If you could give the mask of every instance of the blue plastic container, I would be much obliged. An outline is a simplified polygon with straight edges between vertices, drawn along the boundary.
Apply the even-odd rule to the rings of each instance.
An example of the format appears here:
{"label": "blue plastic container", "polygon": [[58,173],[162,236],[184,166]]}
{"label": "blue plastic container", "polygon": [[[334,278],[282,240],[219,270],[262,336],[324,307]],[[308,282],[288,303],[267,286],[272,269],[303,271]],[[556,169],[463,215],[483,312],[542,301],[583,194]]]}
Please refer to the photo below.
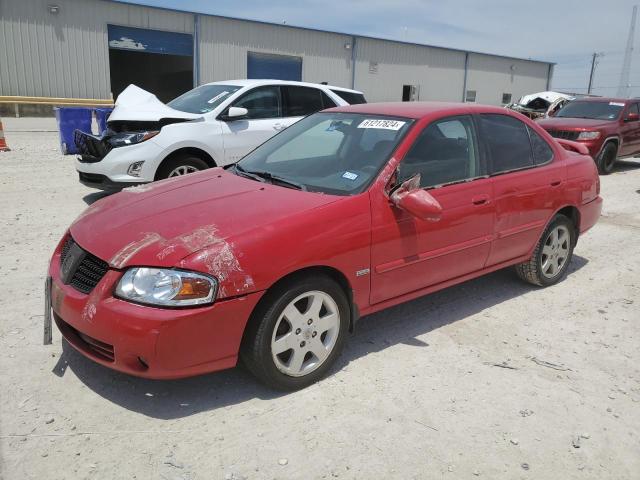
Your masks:
{"label": "blue plastic container", "polygon": [[98,125],[99,135],[103,135],[107,128],[107,121],[109,116],[112,112],[114,108],[95,108],[94,111],[95,111],[96,119]]}
{"label": "blue plastic container", "polygon": [[73,154],[78,153],[74,140],[74,131],[77,129],[87,133],[91,133],[92,115],[92,108],[84,107],[58,107],[54,108],[59,134],[61,150],[64,155]]}

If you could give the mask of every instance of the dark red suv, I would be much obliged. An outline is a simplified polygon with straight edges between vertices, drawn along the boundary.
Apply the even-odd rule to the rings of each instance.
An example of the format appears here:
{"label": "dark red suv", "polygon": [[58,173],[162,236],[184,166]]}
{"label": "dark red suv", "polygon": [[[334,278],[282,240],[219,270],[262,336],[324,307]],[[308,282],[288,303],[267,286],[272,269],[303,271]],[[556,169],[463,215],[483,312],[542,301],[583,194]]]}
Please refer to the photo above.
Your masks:
{"label": "dark red suv", "polygon": [[600,174],[607,174],[611,172],[617,158],[628,157],[640,154],[640,99],[620,99],[596,97],[598,98],[583,98],[570,102],[552,116],[537,122],[554,137],[577,141],[585,145],[594,159]]}

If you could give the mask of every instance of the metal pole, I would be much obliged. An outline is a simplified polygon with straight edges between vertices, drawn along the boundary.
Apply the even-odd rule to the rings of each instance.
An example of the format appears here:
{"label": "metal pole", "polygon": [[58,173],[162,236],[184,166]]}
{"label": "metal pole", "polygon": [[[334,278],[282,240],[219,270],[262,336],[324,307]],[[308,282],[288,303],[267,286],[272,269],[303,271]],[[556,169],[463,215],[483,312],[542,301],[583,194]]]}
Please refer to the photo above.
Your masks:
{"label": "metal pole", "polygon": [[351,88],[355,90],[355,78],[356,62],[357,58],[356,51],[356,37],[354,36],[352,37],[351,54],[351,67],[352,71],[351,74],[352,75],[351,82]]}
{"label": "metal pole", "polygon": [[598,57],[598,54],[594,52],[592,58],[591,68],[590,73],[587,94],[591,94],[594,75],[597,57]]}
{"label": "metal pole", "polygon": [[548,92],[551,88],[551,83],[553,74],[554,66],[553,64],[549,64],[548,69],[548,73],[547,80],[546,89]]}
{"label": "metal pole", "polygon": [[467,81],[468,71],[469,53],[465,51],[464,75],[463,79],[463,83],[462,102],[466,102],[466,97]]}
{"label": "metal pole", "polygon": [[200,41],[199,30],[199,15],[194,13],[194,23],[193,46],[193,86],[196,87],[199,85],[200,78],[200,74],[199,67],[200,67],[199,54],[200,50],[199,45]]}

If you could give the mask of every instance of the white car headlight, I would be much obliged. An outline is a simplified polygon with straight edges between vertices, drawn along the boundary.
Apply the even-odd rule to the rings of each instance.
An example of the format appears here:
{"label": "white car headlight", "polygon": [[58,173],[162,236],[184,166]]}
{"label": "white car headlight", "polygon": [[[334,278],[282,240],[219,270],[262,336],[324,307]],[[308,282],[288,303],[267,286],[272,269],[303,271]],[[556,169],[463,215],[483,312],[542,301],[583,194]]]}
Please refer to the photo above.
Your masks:
{"label": "white car headlight", "polygon": [[217,282],[214,278],[198,273],[180,270],[154,268],[146,267],[135,267],[127,270],[120,280],[116,288],[116,296],[124,300],[151,305],[176,307],[208,304],[214,301],[217,289]]}
{"label": "white car headlight", "polygon": [[130,145],[137,144],[145,141],[155,136],[161,132],[158,130],[156,131],[128,132],[116,133],[108,138],[107,140],[111,147],[115,148]]}
{"label": "white car headlight", "polygon": [[578,135],[577,139],[580,140],[589,140],[596,139],[600,137],[600,132],[594,131],[583,131]]}

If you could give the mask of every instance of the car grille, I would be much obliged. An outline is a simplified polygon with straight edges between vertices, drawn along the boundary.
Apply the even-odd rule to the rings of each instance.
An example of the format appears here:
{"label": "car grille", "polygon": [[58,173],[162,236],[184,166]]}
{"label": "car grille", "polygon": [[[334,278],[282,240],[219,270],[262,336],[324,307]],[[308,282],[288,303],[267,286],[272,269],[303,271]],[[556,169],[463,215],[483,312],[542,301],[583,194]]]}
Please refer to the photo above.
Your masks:
{"label": "car grille", "polygon": [[79,181],[84,182],[96,184],[101,184],[104,182],[105,176],[100,174],[96,174],[83,172],[78,172],[79,176]]}
{"label": "car grille", "polygon": [[570,140],[577,140],[580,133],[579,131],[556,130],[548,130],[548,133],[552,136],[556,138],[558,138]]}
{"label": "car grille", "polygon": [[[108,264],[90,253],[83,250],[84,254],[82,259],[75,269],[68,283],[77,290],[86,294],[90,293],[108,271]],[[73,238],[69,237],[63,246],[61,252],[60,263],[62,265],[72,246],[76,244]]]}
{"label": "car grille", "polygon": [[101,138],[78,130],[74,130],[74,142],[80,155],[81,153],[80,161],[86,163],[93,163],[98,162],[108,154],[112,147],[105,141]]}

